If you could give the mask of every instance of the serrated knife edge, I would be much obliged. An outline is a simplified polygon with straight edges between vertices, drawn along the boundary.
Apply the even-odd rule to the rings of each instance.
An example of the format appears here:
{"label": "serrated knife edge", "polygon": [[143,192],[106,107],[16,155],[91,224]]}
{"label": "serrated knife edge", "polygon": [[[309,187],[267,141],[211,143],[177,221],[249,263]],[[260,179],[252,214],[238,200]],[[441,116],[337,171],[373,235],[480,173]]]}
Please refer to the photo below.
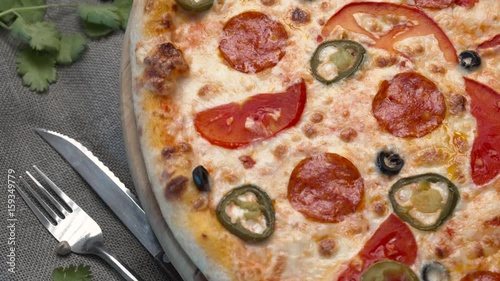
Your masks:
{"label": "serrated knife edge", "polygon": [[106,173],[113,182],[129,197],[139,206],[139,202],[137,198],[121,181],[118,177],[87,148],[72,138],[63,134],[53,131],[40,128],[36,128],[33,130],[45,140],[43,133],[51,134],[59,137],[64,139],[73,145],[83,153],[97,165],[102,171]]}

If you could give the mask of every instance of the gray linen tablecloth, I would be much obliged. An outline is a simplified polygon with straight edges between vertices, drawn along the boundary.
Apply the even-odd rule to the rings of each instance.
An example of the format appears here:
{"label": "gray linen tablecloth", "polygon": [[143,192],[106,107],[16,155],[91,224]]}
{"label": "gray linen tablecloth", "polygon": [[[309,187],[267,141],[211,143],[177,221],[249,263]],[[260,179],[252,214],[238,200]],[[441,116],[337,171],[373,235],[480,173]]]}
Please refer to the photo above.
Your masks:
{"label": "gray linen tablecloth", "polygon": [[[33,171],[32,165],[37,165],[101,226],[107,247],[140,275],[145,280],[167,280],[151,256],[121,223],[97,195],[63,159],[37,135],[31,129],[36,128],[45,128],[66,134],[80,141],[108,166],[130,189],[134,190],[126,158],[120,117],[119,70],[124,33],[120,30],[105,38],[88,42],[88,48],[80,61],[68,67],[58,67],[58,81],[51,85],[47,93],[37,94],[24,87],[16,72],[15,58],[18,42],[12,39],[6,31],[0,28],[0,124],[0,280],[18,280],[22,281],[43,280],[51,280],[51,274],[54,268],[75,264],[89,265],[94,276],[93,280],[120,280],[120,276],[109,266],[97,257],[72,254],[65,257],[57,256],[54,250],[57,242],[41,224],[18,194],[15,201],[15,273],[8,272],[7,256],[11,255],[8,237],[13,233],[8,229],[7,190],[9,169],[17,176],[23,175],[26,170]],[[48,16],[66,33],[80,30],[77,14],[71,8],[49,9]]]}

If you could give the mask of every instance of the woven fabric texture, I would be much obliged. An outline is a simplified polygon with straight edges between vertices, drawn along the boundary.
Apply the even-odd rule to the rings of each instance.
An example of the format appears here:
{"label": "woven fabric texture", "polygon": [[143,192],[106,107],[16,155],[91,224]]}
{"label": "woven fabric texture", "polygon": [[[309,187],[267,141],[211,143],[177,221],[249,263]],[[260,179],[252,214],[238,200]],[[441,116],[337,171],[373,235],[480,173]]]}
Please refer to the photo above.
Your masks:
{"label": "woven fabric texture", "polygon": [[[45,128],[66,134],[78,140],[88,148],[124,182],[127,187],[134,190],[127,163],[120,117],[119,71],[124,32],[118,31],[105,38],[97,40],[88,40],[88,47],[79,61],[68,67],[58,67],[58,78],[56,83],[51,85],[47,93],[37,94],[22,85],[22,80],[16,73],[16,58],[19,42],[11,38],[7,31],[0,28],[0,213],[0,280],[14,280],[27,281],[50,280],[53,268],[71,265],[89,265],[95,280],[121,280],[120,276],[102,260],[96,257],[73,254],[64,257],[58,256],[55,252],[56,241],[37,219],[21,198],[16,193],[15,208],[15,245],[9,245],[7,240],[12,231],[7,228],[8,169],[18,177],[26,171],[35,172],[31,165],[36,165],[43,171],[100,225],[106,244],[111,251],[134,270],[145,280],[168,280],[150,255],[89,186],[84,181],[52,148],[33,132],[33,128]],[[47,17],[55,22],[64,33],[81,31],[78,16],[72,8],[48,9]],[[15,247],[15,273],[8,272],[7,258],[11,246]]]}

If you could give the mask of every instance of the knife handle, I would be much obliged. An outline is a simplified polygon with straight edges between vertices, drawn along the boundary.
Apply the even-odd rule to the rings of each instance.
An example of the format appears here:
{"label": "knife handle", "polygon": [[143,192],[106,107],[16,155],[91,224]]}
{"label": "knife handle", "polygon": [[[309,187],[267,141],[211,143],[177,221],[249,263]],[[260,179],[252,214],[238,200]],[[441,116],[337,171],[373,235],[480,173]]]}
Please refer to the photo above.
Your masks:
{"label": "knife handle", "polygon": [[165,273],[166,273],[168,277],[167,281],[181,281],[183,280],[171,262],[162,260],[164,255],[165,255],[164,251],[162,251],[157,255],[156,254],[155,258],[158,263]]}

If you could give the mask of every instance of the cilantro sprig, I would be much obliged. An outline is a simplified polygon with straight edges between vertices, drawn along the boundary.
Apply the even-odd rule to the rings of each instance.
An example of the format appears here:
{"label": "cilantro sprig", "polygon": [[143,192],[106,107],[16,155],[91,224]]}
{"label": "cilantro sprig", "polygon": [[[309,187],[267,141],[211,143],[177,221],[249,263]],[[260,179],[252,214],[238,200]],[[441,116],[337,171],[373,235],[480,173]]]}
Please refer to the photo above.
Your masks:
{"label": "cilantro sprig", "polygon": [[56,23],[46,19],[46,10],[50,8],[72,7],[79,16],[82,26],[83,33],[90,38],[98,38],[109,34],[118,29],[125,30],[133,0],[116,0],[112,3],[99,4],[79,3],[47,4],[45,0],[0,0],[0,27],[9,31],[10,35],[22,42],[16,58],[17,72],[22,79],[24,85],[37,92],[43,92],[47,90],[50,84],[57,80],[57,65],[70,65],[79,59],[87,46],[87,41],[82,33],[66,34],[60,31]]}
{"label": "cilantro sprig", "polygon": [[69,265],[68,267],[62,268],[64,267],[55,268],[52,273],[52,280],[55,281],[89,281],[93,278],[92,273],[90,270],[90,266],[86,266],[80,265],[77,267],[74,265]]}

